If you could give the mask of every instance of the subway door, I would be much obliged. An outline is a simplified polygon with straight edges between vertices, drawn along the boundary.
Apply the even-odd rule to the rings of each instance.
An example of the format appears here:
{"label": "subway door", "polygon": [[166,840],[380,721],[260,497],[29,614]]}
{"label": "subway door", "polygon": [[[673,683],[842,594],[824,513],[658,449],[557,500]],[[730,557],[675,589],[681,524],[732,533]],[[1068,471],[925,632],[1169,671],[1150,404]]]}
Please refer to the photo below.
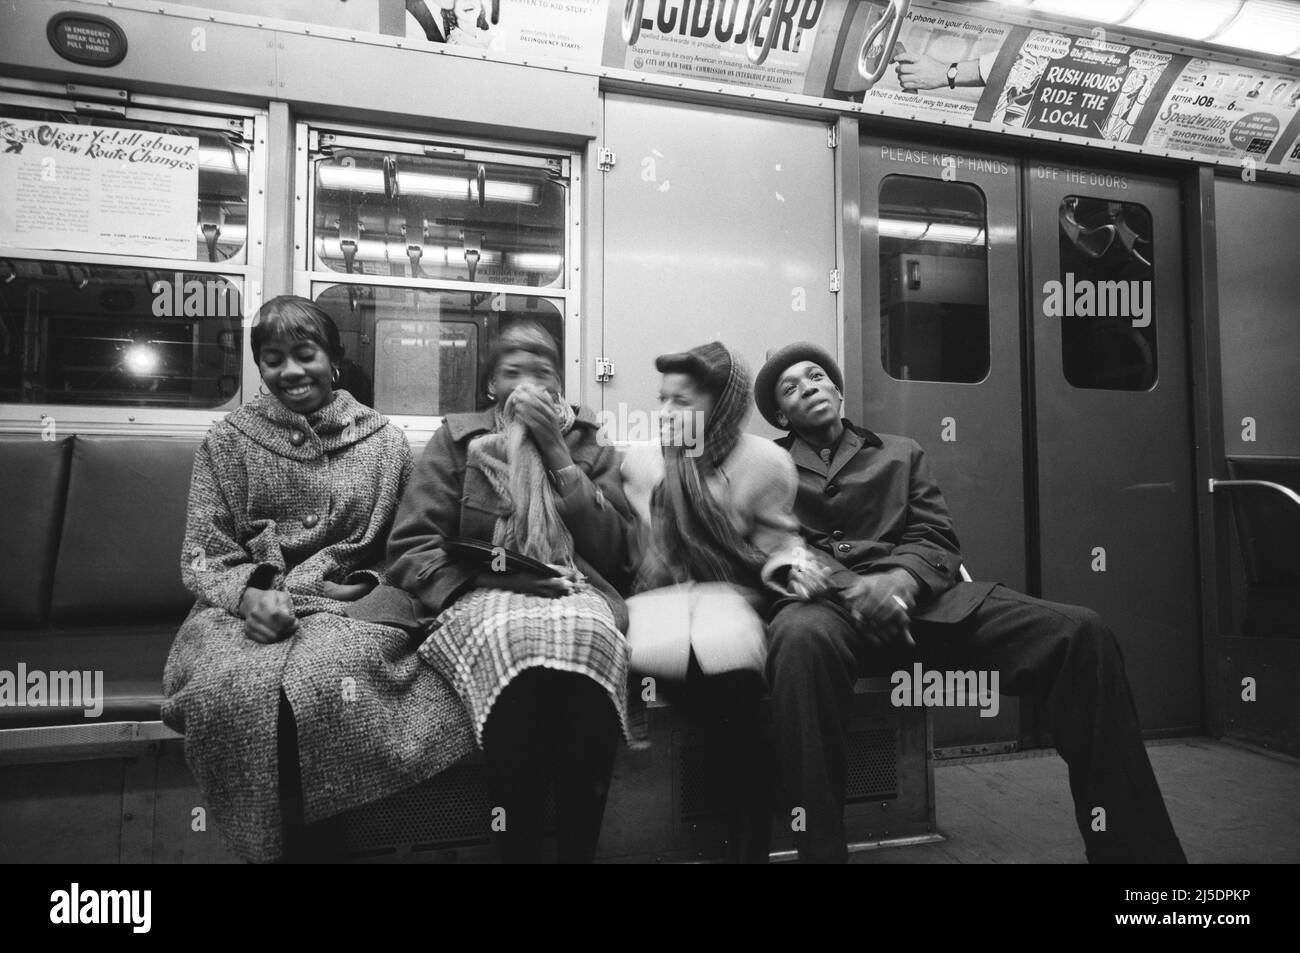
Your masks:
{"label": "subway door", "polygon": [[[608,94],[605,101],[605,146],[616,154],[615,166],[604,174],[604,358],[614,363],[614,374],[603,386],[603,407],[610,432],[619,440],[656,440],[659,435],[646,427],[645,413],[656,409],[660,377],[652,365],[656,356],[718,339],[741,352],[755,374],[769,350],[803,338],[838,352],[835,296],[830,289],[830,271],[836,267],[834,161],[826,124]],[[747,429],[768,436],[779,434],[754,412]]]}
{"label": "subway door", "polygon": [[[861,143],[862,354],[860,368],[865,427],[906,436],[921,444],[950,509],[969,573],[973,579],[998,581],[1023,590],[1026,564],[1022,421],[1022,387],[1017,230],[1017,168],[1010,158],[966,152],[945,152],[896,141],[865,137]],[[1020,740],[1019,702],[1008,696],[995,717],[982,717],[978,709],[949,707],[934,712],[934,735],[937,748],[1006,750]]]}
{"label": "subway door", "polygon": [[1034,378],[1041,592],[1045,599],[1088,606],[1101,614],[1118,636],[1144,731],[1196,729],[1200,724],[1200,674],[1191,423],[1183,285],[1179,191],[1176,182],[1143,176],[1032,162],[1026,170],[1031,233]]}

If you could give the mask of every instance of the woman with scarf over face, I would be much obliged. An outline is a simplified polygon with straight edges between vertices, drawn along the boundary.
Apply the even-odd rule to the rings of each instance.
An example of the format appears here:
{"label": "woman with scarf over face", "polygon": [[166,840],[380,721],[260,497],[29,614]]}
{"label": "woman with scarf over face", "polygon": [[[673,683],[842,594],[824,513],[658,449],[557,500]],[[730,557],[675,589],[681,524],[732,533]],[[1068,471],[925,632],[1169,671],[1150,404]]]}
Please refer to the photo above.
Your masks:
{"label": "woman with scarf over face", "polygon": [[798,480],[790,455],[771,441],[741,431],[752,404],[750,378],[740,356],[717,342],[655,360],[662,377],[660,446],[633,446],[621,466],[627,498],[639,520],[634,592],[628,603],[633,671],[661,679],[660,686],[684,702],[708,754],[714,788],[723,798],[728,812],[728,861],[766,863],[770,836],[769,769],[762,741],[765,640],[762,616],[771,593],[810,599],[826,589],[826,574],[805,556],[793,509]]}
{"label": "woman with scarf over face", "polygon": [[[420,654],[452,682],[469,711],[476,737],[484,752],[493,806],[505,807],[504,830],[493,830],[503,861],[536,863],[540,858],[543,811],[549,782],[555,785],[559,860],[589,863],[594,857],[618,737],[627,727],[627,678],[626,607],[614,586],[625,585],[629,517],[618,474],[615,449],[599,442],[594,414],[565,404],[560,397],[560,362],[553,338],[537,324],[522,322],[505,330],[486,361],[490,407],[483,413],[449,415],[424,452],[404,497],[389,542],[390,580],[416,597],[430,633]],[[516,567],[505,557],[512,551],[559,569],[563,575],[551,579]],[[477,562],[454,538],[478,540],[498,555]]]}
{"label": "woman with scarf over face", "polygon": [[212,426],[195,455],[180,570],[196,602],[175,638],[163,676],[162,721],[185,736],[185,757],[220,831],[241,858],[252,861],[325,859],[332,848],[329,825],[314,823],[432,777],[473,749],[473,738],[463,707],[446,680],[423,664],[408,633],[390,625],[351,617],[353,606],[379,582],[388,532],[413,461],[406,437],[395,425],[336,386],[343,353],[336,326],[327,313],[306,299],[282,295],[261,306],[249,337],[265,392]]}

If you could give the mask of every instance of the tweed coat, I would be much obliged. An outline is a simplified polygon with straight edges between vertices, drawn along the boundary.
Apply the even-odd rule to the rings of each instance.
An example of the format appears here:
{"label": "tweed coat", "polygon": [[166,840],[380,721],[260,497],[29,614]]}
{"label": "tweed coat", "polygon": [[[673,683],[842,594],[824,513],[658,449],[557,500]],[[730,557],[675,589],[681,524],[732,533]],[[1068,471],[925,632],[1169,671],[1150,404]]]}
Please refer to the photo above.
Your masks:
{"label": "tweed coat", "polygon": [[[173,644],[164,672],[162,720],[186,736],[186,758],[219,828],[243,859],[269,861],[282,854],[276,724],[281,691],[289,699],[297,725],[305,820],[310,823],[382,797],[434,775],[470,751],[474,743],[467,715],[450,685],[416,656],[417,641],[400,629],[346,616],[350,604],[324,597],[323,582],[351,583],[366,575],[379,580],[387,535],[413,461],[403,433],[345,391],[337,391],[332,403],[305,418],[267,396],[243,406],[213,426],[195,454],[181,566],[183,581],[197,599]],[[246,638],[237,608],[246,585],[288,591],[300,624],[296,635],[266,646]]]}

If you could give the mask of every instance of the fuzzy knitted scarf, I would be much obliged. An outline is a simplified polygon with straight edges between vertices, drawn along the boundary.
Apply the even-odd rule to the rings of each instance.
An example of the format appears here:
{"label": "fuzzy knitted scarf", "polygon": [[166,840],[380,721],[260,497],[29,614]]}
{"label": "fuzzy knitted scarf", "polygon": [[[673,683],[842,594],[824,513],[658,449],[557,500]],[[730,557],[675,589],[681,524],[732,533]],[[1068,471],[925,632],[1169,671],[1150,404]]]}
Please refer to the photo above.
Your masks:
{"label": "fuzzy knitted scarf", "polygon": [[[494,431],[471,440],[467,452],[468,462],[482,470],[495,491],[509,508],[509,512],[497,519],[492,542],[544,563],[573,568],[573,540],[555,505],[554,494],[538,449],[525,426],[514,414],[513,401],[508,398],[504,406],[498,409]],[[576,414],[572,407],[560,400],[554,404],[561,432],[567,435],[574,425]]]}

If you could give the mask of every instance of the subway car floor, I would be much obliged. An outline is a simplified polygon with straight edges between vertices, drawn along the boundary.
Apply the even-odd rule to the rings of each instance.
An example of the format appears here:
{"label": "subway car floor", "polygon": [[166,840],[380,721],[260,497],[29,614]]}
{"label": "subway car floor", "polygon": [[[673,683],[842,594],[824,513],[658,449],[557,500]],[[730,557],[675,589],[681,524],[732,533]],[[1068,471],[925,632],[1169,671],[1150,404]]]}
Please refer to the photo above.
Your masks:
{"label": "subway car floor", "polygon": [[[1039,749],[1017,754],[936,762],[935,785],[939,829],[946,839],[938,843],[862,851],[850,855],[850,863],[942,864],[947,863],[1085,863],[1082,841],[1075,827],[1064,761],[1051,749]],[[1295,799],[1300,787],[1300,759],[1207,738],[1181,738],[1147,743],[1149,755],[1173,822],[1190,863],[1300,863],[1300,814]]]}

